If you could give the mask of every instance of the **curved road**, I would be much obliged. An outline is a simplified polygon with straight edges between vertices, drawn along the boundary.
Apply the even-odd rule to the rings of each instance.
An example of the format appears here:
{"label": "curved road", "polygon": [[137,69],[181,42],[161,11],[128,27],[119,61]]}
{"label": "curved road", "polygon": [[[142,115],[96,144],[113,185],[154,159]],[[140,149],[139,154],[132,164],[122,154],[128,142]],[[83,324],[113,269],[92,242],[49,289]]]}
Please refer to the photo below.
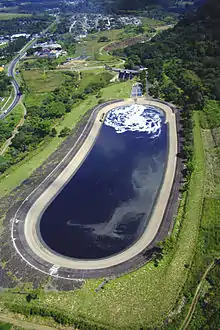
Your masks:
{"label": "curved road", "polygon": [[21,98],[20,86],[16,80],[15,74],[15,70],[16,66],[21,58],[24,56],[27,50],[28,49],[32,47],[37,40],[36,38],[35,38],[25,46],[22,49],[17,56],[13,59],[9,65],[7,75],[10,77],[12,77],[12,83],[14,90],[14,98],[12,102],[7,108],[0,116],[0,119],[4,119],[14,108],[19,102]]}
{"label": "curved road", "polygon": [[36,41],[36,39],[33,39],[31,43],[30,43],[24,47],[22,49],[17,56],[13,59],[9,65],[8,70],[8,76],[11,77],[12,77],[12,85],[14,89],[14,98],[12,102],[7,108],[0,116],[0,119],[4,119],[14,108],[18,103],[20,101],[21,97],[20,87],[15,77],[15,70],[16,66],[20,60],[25,54],[27,50],[28,49],[33,46],[33,45]]}
{"label": "curved road", "polygon": [[[38,38],[39,37],[35,38],[34,38],[25,45],[19,52],[17,56],[13,59],[9,65],[7,75],[10,77],[12,77],[12,83],[14,90],[15,95],[13,100],[12,102],[2,114],[0,114],[0,119],[4,119],[14,108],[18,103],[20,100],[22,95],[19,88],[21,88],[20,87],[17,81],[16,82],[15,71],[16,66],[21,58],[25,55],[26,51],[29,49],[37,42]],[[55,22],[54,22],[47,27],[41,34],[41,37],[45,35],[44,34],[58,21],[58,18],[56,18]]]}
{"label": "curved road", "polygon": [[[129,100],[107,105],[99,110],[89,132],[88,132],[82,145],[73,157],[68,161],[66,165],[59,174],[48,186],[41,185],[27,197],[15,214],[12,220],[11,236],[14,247],[21,258],[31,266],[40,271],[60,277],[60,272],[65,270],[69,273],[68,278],[71,279],[72,271],[89,271],[93,272],[101,269],[106,270],[117,265],[127,262],[142,252],[145,248],[151,244],[160,229],[165,211],[168,203],[175,175],[177,148],[177,141],[176,118],[175,114],[169,106],[156,101],[151,101],[141,98],[137,100],[139,104],[148,104],[159,108],[166,113],[166,121],[169,126],[169,151],[166,170],[163,183],[152,214],[147,229],[139,240],[139,241],[125,251],[114,256],[98,260],[88,261],[72,259],[56,254],[43,244],[39,236],[38,223],[41,214],[56,194],[58,194],[65,184],[78,169],[83,162],[93,146],[100,131],[105,114],[112,109],[120,105],[129,105],[133,103],[133,100]],[[33,263],[34,260],[39,263],[37,268]]]}

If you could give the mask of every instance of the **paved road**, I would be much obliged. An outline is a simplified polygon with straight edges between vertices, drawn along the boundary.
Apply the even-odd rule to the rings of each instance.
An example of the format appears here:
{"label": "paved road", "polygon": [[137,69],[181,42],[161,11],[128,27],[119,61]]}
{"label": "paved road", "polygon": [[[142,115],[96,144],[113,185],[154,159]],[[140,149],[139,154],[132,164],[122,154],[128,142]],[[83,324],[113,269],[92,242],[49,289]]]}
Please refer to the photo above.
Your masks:
{"label": "paved road", "polygon": [[[21,97],[20,87],[16,79],[15,74],[15,70],[16,66],[21,58],[24,56],[25,56],[27,50],[29,49],[37,42],[38,38],[33,38],[30,43],[30,40],[19,52],[17,56],[13,59],[9,65],[8,69],[8,73],[7,73],[9,77],[12,77],[12,83],[14,90],[14,98],[11,104],[4,110],[3,114],[0,114],[0,119],[4,119],[14,108],[18,103],[20,101]],[[58,19],[57,17],[55,22],[54,22],[47,28],[42,32],[41,37],[50,29],[50,27],[58,21]]]}
{"label": "paved road", "polygon": [[37,39],[32,39],[31,44],[30,42],[24,47],[22,49],[17,56],[13,59],[9,65],[8,69],[8,73],[7,73],[9,77],[12,77],[12,83],[14,90],[14,97],[12,102],[4,111],[0,116],[0,119],[4,119],[14,108],[19,102],[22,96],[20,91],[20,87],[16,79],[15,74],[15,70],[16,66],[21,58],[25,55],[26,51],[34,45],[35,42],[36,44]]}

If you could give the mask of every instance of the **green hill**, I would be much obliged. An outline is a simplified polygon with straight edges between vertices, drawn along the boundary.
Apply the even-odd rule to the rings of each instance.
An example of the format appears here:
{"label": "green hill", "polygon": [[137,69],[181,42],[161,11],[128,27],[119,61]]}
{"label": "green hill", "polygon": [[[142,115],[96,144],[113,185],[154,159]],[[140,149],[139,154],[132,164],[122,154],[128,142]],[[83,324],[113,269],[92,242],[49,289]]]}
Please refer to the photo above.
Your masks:
{"label": "green hill", "polygon": [[137,10],[144,9],[150,6],[158,6],[162,7],[166,9],[171,8],[182,9],[186,8],[191,4],[199,3],[203,1],[199,0],[192,0],[188,1],[178,0],[109,0],[88,0],[88,3],[92,3],[93,4],[97,7],[101,7],[106,9],[108,10],[117,11],[115,12],[122,10]]}
{"label": "green hill", "polygon": [[[174,28],[163,32],[159,35],[150,43],[136,45],[125,50],[126,58],[129,58],[127,65],[134,66],[140,63],[149,68],[149,76],[152,84],[156,78],[159,84],[157,88],[162,88],[167,85],[167,80],[172,88],[177,88],[175,97],[166,93],[166,99],[175,101],[180,104],[185,102],[189,97],[195,106],[202,106],[205,96],[220,100],[220,2],[213,0],[209,0],[195,13],[189,15],[178,23]],[[189,80],[196,82],[198,89],[196,94],[189,82]],[[181,74],[182,80],[180,79]]]}

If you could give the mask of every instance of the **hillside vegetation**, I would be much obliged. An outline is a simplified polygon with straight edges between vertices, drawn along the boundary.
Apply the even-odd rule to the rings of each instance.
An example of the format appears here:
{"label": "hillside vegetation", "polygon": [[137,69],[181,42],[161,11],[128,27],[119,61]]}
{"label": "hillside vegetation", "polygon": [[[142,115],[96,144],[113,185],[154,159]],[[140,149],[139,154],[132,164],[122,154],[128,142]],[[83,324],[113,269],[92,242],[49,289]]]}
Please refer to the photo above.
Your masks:
{"label": "hillside vegetation", "polygon": [[[202,276],[214,261],[214,265],[203,284],[200,295],[190,320],[190,329],[219,329],[219,314],[220,308],[219,301],[220,287],[219,274],[220,268],[219,263],[220,251],[219,246],[220,232],[219,228],[220,196],[220,173],[219,169],[220,159],[220,58],[220,2],[213,0],[209,0],[196,12],[186,17],[177,24],[175,28],[164,32],[147,44],[141,44],[125,49],[124,53],[127,58],[126,67],[134,67],[141,64],[149,68],[150,91],[151,95],[180,105],[183,110],[182,115],[184,146],[181,154],[186,160],[187,179],[191,178],[189,186],[185,186],[188,196],[188,204],[192,201],[189,188],[193,183],[193,179],[203,162],[205,171],[199,182],[204,181],[204,189],[195,209],[200,210],[197,241],[192,264],[186,265],[190,270],[182,292],[185,305],[181,314],[176,316],[166,329],[178,329],[182,319],[187,313],[187,307],[194,295]],[[204,156],[200,158],[200,165],[195,163],[195,145],[199,148],[202,154],[204,149]],[[192,115],[194,119],[194,127],[197,131],[192,140],[190,136],[193,126]],[[192,220],[193,212],[185,208],[185,212]],[[193,189],[197,187],[195,181]],[[199,123],[203,130],[199,129]]]}
{"label": "hillside vegetation", "polygon": [[93,3],[97,6],[99,6],[108,10],[116,11],[121,10],[139,10],[148,8],[154,6],[162,7],[166,9],[170,8],[183,9],[188,7],[189,5],[194,4],[199,4],[203,1],[199,0],[193,0],[185,2],[181,0],[110,0],[112,1],[104,0],[88,0],[88,3]]}
{"label": "hillside vegetation", "polygon": [[220,99],[220,63],[219,59],[220,53],[220,31],[219,27],[220,21],[220,2],[213,0],[209,0],[198,12],[189,16],[182,20],[172,29],[165,31],[157,36],[152,42],[138,45],[125,49],[125,54],[128,59],[127,64],[131,67],[141,64],[149,68],[149,79],[152,84],[152,92],[156,97],[163,93],[168,101],[173,101],[181,105],[188,103],[200,108],[204,105],[204,100],[205,96],[216,99]]}

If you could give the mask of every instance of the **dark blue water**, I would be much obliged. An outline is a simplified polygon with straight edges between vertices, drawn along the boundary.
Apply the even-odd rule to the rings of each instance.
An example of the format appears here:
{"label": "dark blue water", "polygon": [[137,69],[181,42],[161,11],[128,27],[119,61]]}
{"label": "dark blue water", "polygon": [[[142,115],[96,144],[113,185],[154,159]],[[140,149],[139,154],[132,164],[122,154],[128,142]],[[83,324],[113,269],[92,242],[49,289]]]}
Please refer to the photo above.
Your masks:
{"label": "dark blue water", "polygon": [[40,232],[45,243],[53,250],[65,256],[84,259],[93,259],[106,257],[118,253],[133,244],[142,234],[147,225],[151,211],[161,184],[165,168],[167,155],[167,126],[163,123],[160,136],[154,139],[145,132],[126,132],[118,135],[113,128],[104,125],[95,145],[85,161],[76,174],[44,212],[40,222]]}

